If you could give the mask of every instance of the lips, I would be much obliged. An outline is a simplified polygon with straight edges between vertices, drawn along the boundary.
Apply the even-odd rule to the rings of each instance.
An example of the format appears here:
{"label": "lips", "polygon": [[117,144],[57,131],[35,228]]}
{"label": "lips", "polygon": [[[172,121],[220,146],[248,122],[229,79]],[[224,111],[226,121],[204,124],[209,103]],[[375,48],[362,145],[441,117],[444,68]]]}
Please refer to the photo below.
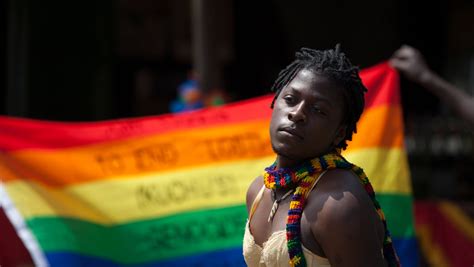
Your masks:
{"label": "lips", "polygon": [[297,138],[303,140],[303,134],[294,128],[292,127],[281,127],[278,131],[283,133]]}

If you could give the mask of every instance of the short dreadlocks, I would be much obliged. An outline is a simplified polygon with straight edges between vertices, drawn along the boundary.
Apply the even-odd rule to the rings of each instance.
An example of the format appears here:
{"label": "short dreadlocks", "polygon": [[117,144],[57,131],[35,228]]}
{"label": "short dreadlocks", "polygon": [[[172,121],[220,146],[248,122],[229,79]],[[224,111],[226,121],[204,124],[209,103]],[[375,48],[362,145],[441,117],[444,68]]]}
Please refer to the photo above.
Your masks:
{"label": "short dreadlocks", "polygon": [[305,69],[324,76],[343,87],[344,111],[343,123],[347,126],[346,136],[335,148],[347,149],[347,140],[352,140],[352,135],[357,132],[356,125],[364,108],[365,103],[364,98],[364,94],[367,90],[363,84],[359,76],[359,68],[352,65],[350,61],[345,54],[340,51],[340,46],[338,43],[334,49],[324,50],[315,50],[307,48],[301,48],[295,55],[295,60],[279,73],[278,77],[270,89],[276,93],[271,105],[272,108],[282,89],[290,83],[301,69]]}

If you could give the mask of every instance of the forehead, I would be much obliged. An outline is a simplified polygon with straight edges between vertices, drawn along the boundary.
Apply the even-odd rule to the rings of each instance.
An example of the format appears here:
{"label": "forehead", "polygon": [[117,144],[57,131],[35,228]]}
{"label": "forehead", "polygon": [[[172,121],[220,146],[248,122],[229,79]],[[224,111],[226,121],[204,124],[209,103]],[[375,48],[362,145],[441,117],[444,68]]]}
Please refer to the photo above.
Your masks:
{"label": "forehead", "polygon": [[283,90],[284,91],[294,90],[298,92],[307,94],[311,96],[328,98],[326,99],[340,103],[341,103],[342,99],[342,86],[323,75],[306,69],[301,69],[293,79]]}

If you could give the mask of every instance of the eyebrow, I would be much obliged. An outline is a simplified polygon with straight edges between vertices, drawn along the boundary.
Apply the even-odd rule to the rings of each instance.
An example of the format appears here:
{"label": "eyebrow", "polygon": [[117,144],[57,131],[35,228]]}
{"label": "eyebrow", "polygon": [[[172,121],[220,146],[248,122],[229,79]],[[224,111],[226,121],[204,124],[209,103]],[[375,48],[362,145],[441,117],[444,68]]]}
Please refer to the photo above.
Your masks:
{"label": "eyebrow", "polygon": [[[328,105],[332,107],[334,106],[331,101],[327,98],[318,94],[316,97],[316,101],[314,102],[324,102],[328,104]],[[297,91],[299,90],[291,86],[288,86],[289,90],[293,93],[298,94],[296,95],[301,95],[301,92]]]}

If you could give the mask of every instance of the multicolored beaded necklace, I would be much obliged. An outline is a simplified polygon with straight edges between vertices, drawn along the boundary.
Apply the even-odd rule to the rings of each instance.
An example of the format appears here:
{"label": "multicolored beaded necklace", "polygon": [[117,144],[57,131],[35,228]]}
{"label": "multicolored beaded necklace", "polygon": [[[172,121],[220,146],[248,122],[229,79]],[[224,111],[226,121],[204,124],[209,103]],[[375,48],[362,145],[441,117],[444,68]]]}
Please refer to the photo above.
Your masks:
{"label": "multicolored beaded necklace", "polygon": [[389,233],[384,215],[378,202],[375,197],[374,191],[366,175],[362,169],[357,166],[350,163],[338,154],[332,153],[314,159],[294,168],[282,168],[276,169],[276,162],[270,166],[266,168],[263,175],[265,186],[270,189],[287,188],[296,188],[292,196],[288,212],[286,228],[287,243],[290,260],[290,266],[306,266],[306,261],[302,250],[300,224],[302,214],[309,191],[319,174],[326,170],[336,169],[336,168],[352,170],[359,178],[366,191],[370,197],[380,218],[383,223],[385,232],[383,248],[383,254],[389,266],[400,266],[399,260],[393,247],[391,238]]}

